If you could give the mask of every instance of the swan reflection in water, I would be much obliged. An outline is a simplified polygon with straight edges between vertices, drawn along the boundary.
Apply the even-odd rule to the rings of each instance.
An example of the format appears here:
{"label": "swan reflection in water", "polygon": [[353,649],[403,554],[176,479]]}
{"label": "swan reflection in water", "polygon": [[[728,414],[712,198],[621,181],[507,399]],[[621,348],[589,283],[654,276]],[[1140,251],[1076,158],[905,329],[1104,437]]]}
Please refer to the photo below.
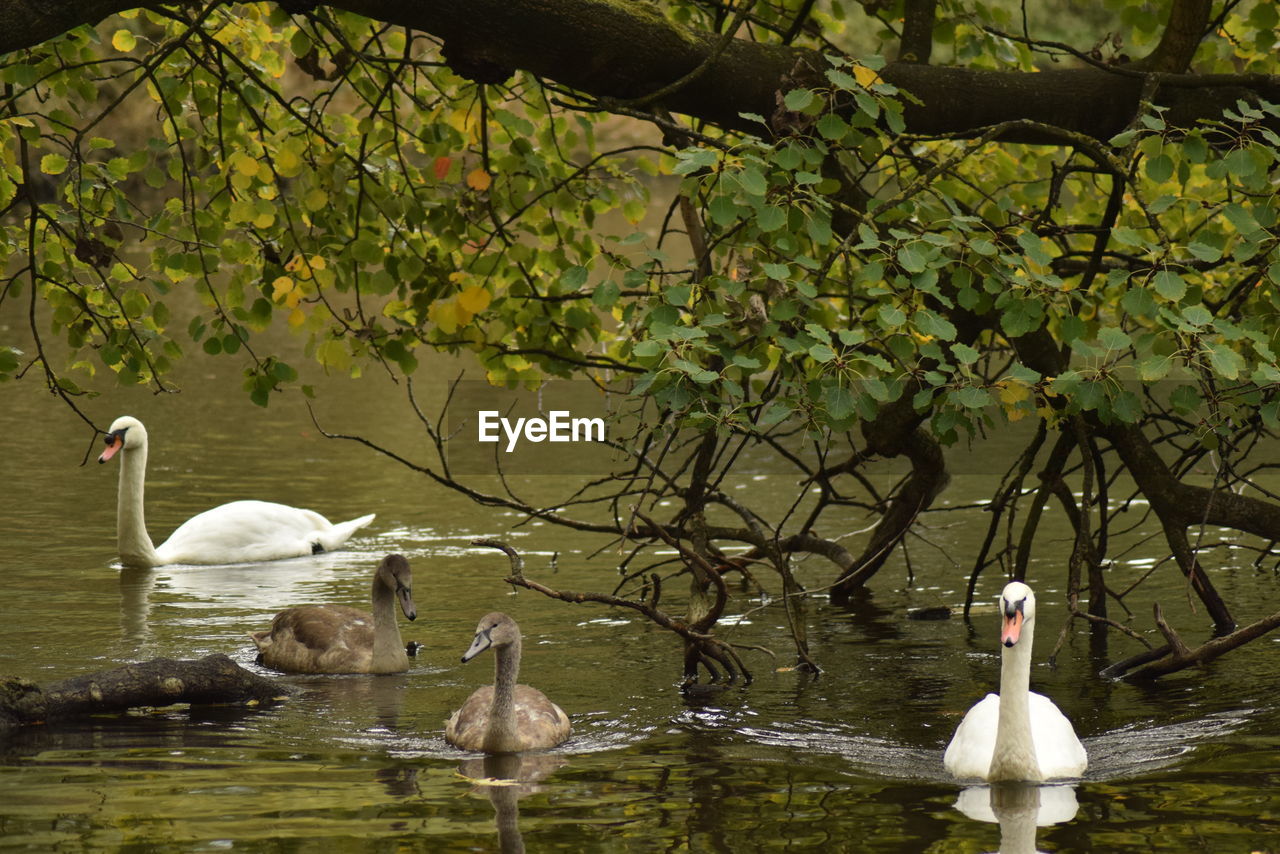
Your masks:
{"label": "swan reflection in water", "polygon": [[538,783],[569,762],[563,755],[503,753],[468,759],[460,764],[458,774],[473,783],[472,795],[486,795],[493,805],[498,836],[499,850],[504,854],[523,854],[525,847],[519,824],[518,799],[542,790]]}
{"label": "swan reflection in water", "polygon": [[954,806],[971,820],[999,824],[1000,832],[999,854],[1036,854],[1037,828],[1067,822],[1075,817],[1078,807],[1074,785],[1040,785],[1029,783],[1008,782],[982,786],[974,786],[962,790]]}

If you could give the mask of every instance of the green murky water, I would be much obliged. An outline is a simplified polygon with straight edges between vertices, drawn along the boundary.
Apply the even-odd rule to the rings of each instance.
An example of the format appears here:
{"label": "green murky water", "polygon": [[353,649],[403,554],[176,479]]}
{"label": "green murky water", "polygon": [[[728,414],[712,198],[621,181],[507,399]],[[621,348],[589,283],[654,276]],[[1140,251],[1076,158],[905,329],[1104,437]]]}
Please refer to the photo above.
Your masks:
{"label": "green murky water", "polygon": [[[1056,670],[1042,663],[1059,629],[1065,541],[1057,561],[1047,546],[1033,574],[1042,613],[1034,682],[1072,717],[1091,752],[1091,768],[1062,822],[1036,829],[1019,805],[997,804],[1004,824],[972,818],[955,806],[962,791],[941,770],[941,751],[963,711],[993,686],[998,668],[994,616],[936,622],[907,621],[907,608],[962,602],[964,572],[948,556],[972,554],[985,521],[938,514],[928,545],[914,547],[914,586],[900,564],[883,570],[868,601],[843,610],[816,599],[804,605],[814,651],[828,671],[817,681],[775,667],[789,663],[783,614],[775,608],[753,611],[734,632],[734,639],[778,648],[779,661],[751,653],[755,685],[683,695],[677,689],[678,654],[673,638],[630,614],[555,602],[502,586],[505,557],[467,546],[477,535],[507,538],[526,554],[528,575],[565,588],[610,590],[613,556],[588,557],[600,543],[537,524],[511,529],[517,517],[476,506],[353,444],[322,439],[297,400],[258,410],[228,380],[188,379],[182,395],[123,394],[86,404],[102,426],[126,411],[145,420],[152,438],[147,524],[157,542],[191,514],[226,500],[250,496],[311,507],[337,519],[376,511],[378,519],[348,551],[261,566],[123,571],[114,567],[115,466],[79,465],[91,438],[81,423],[33,385],[0,388],[0,672],[45,681],[156,656],[193,657],[221,651],[254,668],[247,635],[291,603],[365,603],[369,576],[382,553],[402,551],[413,563],[419,619],[402,630],[426,645],[407,675],[387,677],[289,677],[299,696],[272,709],[170,709],[25,730],[0,740],[0,848],[38,851],[517,851],[804,851],[963,852],[992,850],[1229,852],[1280,851],[1280,647],[1268,637],[1206,669],[1142,689],[1091,675],[1104,663],[1081,634],[1068,644]],[[442,741],[445,715],[491,674],[491,658],[458,664],[479,615],[498,608],[518,618],[526,637],[522,679],[540,687],[571,714],[576,732],[568,744],[523,766],[520,788],[476,786],[487,771]],[[399,390],[372,378],[329,388],[317,410],[325,426],[427,453]],[[1244,621],[1272,612],[1280,598],[1280,579],[1241,560],[1216,567],[1215,581]],[[1191,637],[1203,638],[1204,620],[1189,613],[1180,581],[1168,577],[1160,594],[1171,619]],[[1158,554],[1136,552],[1114,570],[1117,582],[1138,576]],[[987,485],[957,477],[949,498],[979,497]],[[565,483],[546,477],[528,485],[551,500],[566,494]],[[817,587],[832,578],[816,561],[801,568],[802,580]],[[750,479],[735,486],[757,497],[770,483]],[[987,789],[966,794],[994,818]],[[1111,658],[1135,651],[1116,640]]]}

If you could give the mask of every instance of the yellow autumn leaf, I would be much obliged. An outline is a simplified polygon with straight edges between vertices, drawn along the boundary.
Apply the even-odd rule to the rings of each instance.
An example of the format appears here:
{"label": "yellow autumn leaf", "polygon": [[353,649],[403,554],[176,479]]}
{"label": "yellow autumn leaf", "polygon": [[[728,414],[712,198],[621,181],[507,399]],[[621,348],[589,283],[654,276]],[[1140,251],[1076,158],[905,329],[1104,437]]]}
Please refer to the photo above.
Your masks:
{"label": "yellow autumn leaf", "polygon": [[488,290],[482,286],[476,285],[465,289],[457,296],[458,305],[473,315],[483,312],[491,302],[491,296]]}
{"label": "yellow autumn leaf", "polygon": [[861,87],[868,88],[875,84],[883,82],[878,72],[866,66],[854,63],[852,66],[852,71],[855,78]]}
{"label": "yellow autumn leaf", "polygon": [[112,45],[115,50],[122,52],[130,52],[136,47],[136,38],[133,33],[125,29],[120,29],[115,32],[112,38]]}
{"label": "yellow autumn leaf", "polygon": [[230,166],[238,173],[251,178],[257,175],[260,168],[260,164],[257,159],[244,152],[238,152],[230,159]]}
{"label": "yellow autumn leaf", "polygon": [[312,212],[320,210],[326,206],[329,202],[329,194],[318,188],[314,188],[307,192],[303,198],[303,203],[306,209]]}
{"label": "yellow autumn leaf", "polygon": [[40,168],[43,173],[53,175],[61,174],[68,167],[68,161],[63,155],[57,154],[47,154],[42,157],[40,164]]}
{"label": "yellow autumn leaf", "polygon": [[293,279],[287,276],[280,276],[273,281],[272,286],[273,290],[272,297],[273,301],[277,303],[281,302],[294,290],[295,286]]}
{"label": "yellow autumn leaf", "polygon": [[492,182],[492,177],[482,167],[478,167],[466,175],[466,183],[468,187],[479,192],[484,192],[489,188]]}
{"label": "yellow autumn leaf", "polygon": [[277,152],[274,158],[275,171],[282,177],[288,178],[295,177],[302,170],[302,161],[298,153],[291,146],[285,145]]}
{"label": "yellow autumn leaf", "polygon": [[432,303],[428,311],[428,320],[447,334],[455,333],[459,325],[455,304],[447,300],[438,300]]}
{"label": "yellow autumn leaf", "polygon": [[306,319],[305,313],[299,308],[294,308],[288,318],[288,323],[290,327],[296,328],[304,323]]}
{"label": "yellow autumn leaf", "polygon": [[999,396],[1002,402],[1009,404],[1014,404],[1029,399],[1031,395],[1031,391],[1029,387],[1019,382],[1009,382],[999,384]]}

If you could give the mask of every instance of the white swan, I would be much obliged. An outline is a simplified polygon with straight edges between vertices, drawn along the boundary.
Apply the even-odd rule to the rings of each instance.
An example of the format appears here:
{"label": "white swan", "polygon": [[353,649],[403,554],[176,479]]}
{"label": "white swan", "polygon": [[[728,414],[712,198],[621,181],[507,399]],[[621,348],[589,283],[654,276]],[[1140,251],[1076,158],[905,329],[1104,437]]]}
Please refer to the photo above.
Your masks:
{"label": "white swan", "polygon": [[314,554],[339,548],[353,533],[373,521],[374,513],[334,525],[317,512],[270,502],[245,500],[231,502],[196,515],[179,526],[161,546],[155,547],[147,532],[144,519],[144,486],[148,444],[146,428],[135,417],[123,416],[114,421],[105,437],[106,449],[98,459],[101,464],[121,453],[117,514],[118,552],[123,566],[144,568],[170,564],[224,564],[266,561]]}
{"label": "white swan", "polygon": [[1005,586],[999,603],[1002,617],[1002,658],[1000,695],[990,694],[972,707],[961,722],[945,752],[944,765],[949,772],[961,779],[979,778],[990,782],[1019,781],[1031,782],[1081,776],[1087,765],[1087,755],[1071,724],[1049,698],[1029,691],[1030,668],[1036,603],[1030,587],[1018,581]]}

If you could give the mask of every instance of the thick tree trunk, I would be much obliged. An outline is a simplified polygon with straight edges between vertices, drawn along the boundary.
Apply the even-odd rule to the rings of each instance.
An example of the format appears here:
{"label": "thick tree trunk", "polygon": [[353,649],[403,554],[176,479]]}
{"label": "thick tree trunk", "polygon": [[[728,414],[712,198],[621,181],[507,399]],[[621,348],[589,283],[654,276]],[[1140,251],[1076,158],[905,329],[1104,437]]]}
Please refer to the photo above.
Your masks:
{"label": "thick tree trunk", "polygon": [[40,687],[28,681],[10,678],[0,681],[0,731],[14,726],[42,723],[62,718],[117,711],[141,706],[166,706],[181,703],[197,704],[266,703],[282,698],[291,692],[288,687],[245,670],[225,655],[216,654],[197,660],[157,659],[63,680]]}

